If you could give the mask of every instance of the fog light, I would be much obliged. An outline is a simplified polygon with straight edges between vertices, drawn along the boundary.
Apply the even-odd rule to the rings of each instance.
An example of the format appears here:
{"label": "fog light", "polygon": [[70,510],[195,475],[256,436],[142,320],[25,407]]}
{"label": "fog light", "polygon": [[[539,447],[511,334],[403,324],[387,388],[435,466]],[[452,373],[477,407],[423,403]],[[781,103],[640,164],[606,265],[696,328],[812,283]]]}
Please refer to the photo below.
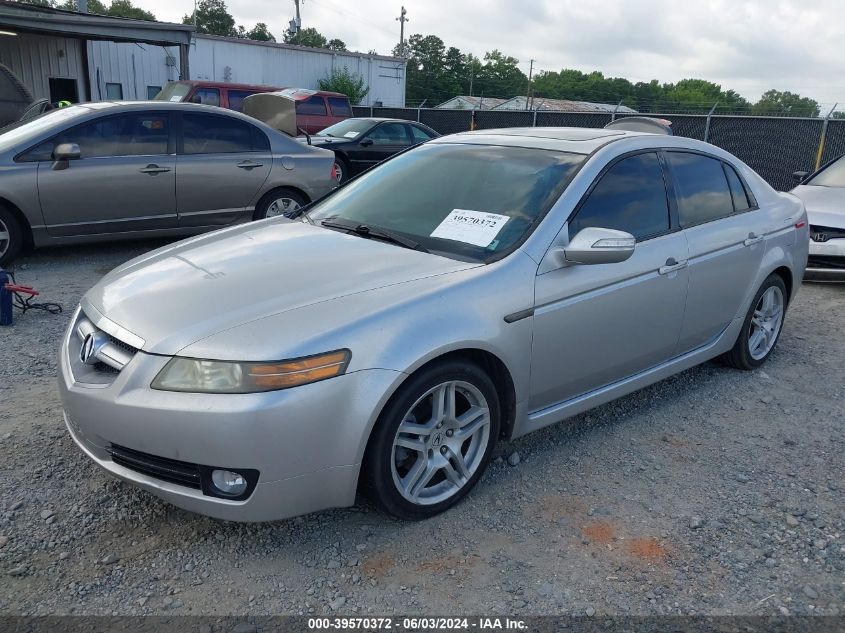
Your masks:
{"label": "fog light", "polygon": [[219,491],[227,495],[234,496],[242,495],[246,491],[248,484],[246,479],[240,474],[232,471],[216,469],[212,471],[211,478],[214,485]]}

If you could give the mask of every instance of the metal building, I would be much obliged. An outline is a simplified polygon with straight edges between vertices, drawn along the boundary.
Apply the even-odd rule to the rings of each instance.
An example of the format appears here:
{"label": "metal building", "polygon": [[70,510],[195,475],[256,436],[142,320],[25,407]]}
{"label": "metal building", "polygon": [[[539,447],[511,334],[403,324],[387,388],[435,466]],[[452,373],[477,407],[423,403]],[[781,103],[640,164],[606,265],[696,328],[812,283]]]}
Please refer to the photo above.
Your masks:
{"label": "metal building", "polygon": [[[189,47],[193,30],[193,26],[94,15],[0,0],[0,62],[9,67],[29,89],[36,99],[82,101],[118,97],[118,85],[128,84],[146,67],[145,54],[152,51],[152,56],[170,57],[175,65],[175,76],[188,74]],[[110,61],[116,61],[119,67],[111,74]],[[120,98],[141,98],[131,91]],[[109,47],[123,48],[113,56]],[[108,81],[116,74],[120,81]]]}
{"label": "metal building", "polygon": [[92,15],[0,0],[0,62],[10,68],[30,90],[36,99],[80,101],[113,99],[140,100],[152,98],[167,81],[183,78],[290,87],[317,88],[319,80],[329,75],[333,69],[346,68],[362,77],[369,90],[362,105],[405,106],[405,60],[400,58],[193,34],[193,26]]}

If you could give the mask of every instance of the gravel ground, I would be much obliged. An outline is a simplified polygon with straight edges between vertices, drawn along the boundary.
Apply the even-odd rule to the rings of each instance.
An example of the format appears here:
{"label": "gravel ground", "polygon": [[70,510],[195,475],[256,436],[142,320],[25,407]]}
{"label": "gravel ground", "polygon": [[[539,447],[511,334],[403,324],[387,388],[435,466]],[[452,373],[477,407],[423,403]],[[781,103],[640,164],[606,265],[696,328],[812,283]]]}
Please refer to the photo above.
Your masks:
{"label": "gravel ground", "polygon": [[8,614],[433,614],[801,614],[845,614],[845,334],[845,286],[805,284],[788,316],[779,346],[763,369],[748,374],[707,363],[628,397],[497,449],[497,458],[470,498],[452,511],[423,523],[402,523],[387,518],[367,504],[271,524],[247,525],[221,522],[184,512],[105,474],[80,453],[63,428],[56,385],[56,352],[61,334],[81,294],[111,267],[158,244],[144,243],[40,251],[18,263],[18,281],[39,287],[45,300],[62,302],[66,311],[60,316],[31,312],[0,333],[0,612]]}

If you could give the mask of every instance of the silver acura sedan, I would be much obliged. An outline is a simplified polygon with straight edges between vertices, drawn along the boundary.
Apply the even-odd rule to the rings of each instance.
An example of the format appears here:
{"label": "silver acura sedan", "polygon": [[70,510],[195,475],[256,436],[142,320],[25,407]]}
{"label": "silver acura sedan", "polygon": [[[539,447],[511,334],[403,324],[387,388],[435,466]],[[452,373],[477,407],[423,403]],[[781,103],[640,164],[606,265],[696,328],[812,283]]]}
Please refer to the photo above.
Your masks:
{"label": "silver acura sedan", "polygon": [[12,261],[23,248],[106,240],[190,235],[293,210],[327,193],[334,185],[334,153],[303,144],[245,115],[209,106],[159,102],[106,102],[83,104],[57,110],[0,130],[0,266]]}
{"label": "silver acura sedan", "polygon": [[613,130],[532,128],[466,133],[440,138],[394,157],[338,189],[295,219],[275,218],[190,239],[134,259],[113,271],[85,295],[62,342],[60,386],[68,430],[81,449],[104,469],[183,508],[220,518],[241,521],[271,520],[354,503],[358,489],[367,492],[384,511],[409,520],[429,517],[455,504],[479,481],[499,437],[515,438],[601,404],[719,355],[740,369],[755,369],[773,353],[788,306],[800,286],[808,251],[808,226],[803,204],[792,195],[777,193],[741,161],[714,146],[684,138]]}
{"label": "silver acura sedan", "polygon": [[831,161],[807,178],[806,173],[795,172],[804,176],[803,182],[791,192],[801,199],[806,205],[810,227],[810,244],[808,265],[805,278],[822,281],[845,281],[845,154]]}

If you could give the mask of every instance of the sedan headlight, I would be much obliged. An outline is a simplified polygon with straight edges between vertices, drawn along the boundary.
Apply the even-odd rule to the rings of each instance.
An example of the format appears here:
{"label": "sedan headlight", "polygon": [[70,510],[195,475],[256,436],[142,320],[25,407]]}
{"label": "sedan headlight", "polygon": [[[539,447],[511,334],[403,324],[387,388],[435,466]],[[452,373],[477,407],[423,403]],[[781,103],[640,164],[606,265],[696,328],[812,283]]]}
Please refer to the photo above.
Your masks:
{"label": "sedan headlight", "polygon": [[350,351],[345,349],[318,355],[276,363],[219,361],[174,357],[169,361],[152,382],[151,387],[158,390],[186,392],[211,393],[253,393],[285,389],[343,375],[351,358]]}

